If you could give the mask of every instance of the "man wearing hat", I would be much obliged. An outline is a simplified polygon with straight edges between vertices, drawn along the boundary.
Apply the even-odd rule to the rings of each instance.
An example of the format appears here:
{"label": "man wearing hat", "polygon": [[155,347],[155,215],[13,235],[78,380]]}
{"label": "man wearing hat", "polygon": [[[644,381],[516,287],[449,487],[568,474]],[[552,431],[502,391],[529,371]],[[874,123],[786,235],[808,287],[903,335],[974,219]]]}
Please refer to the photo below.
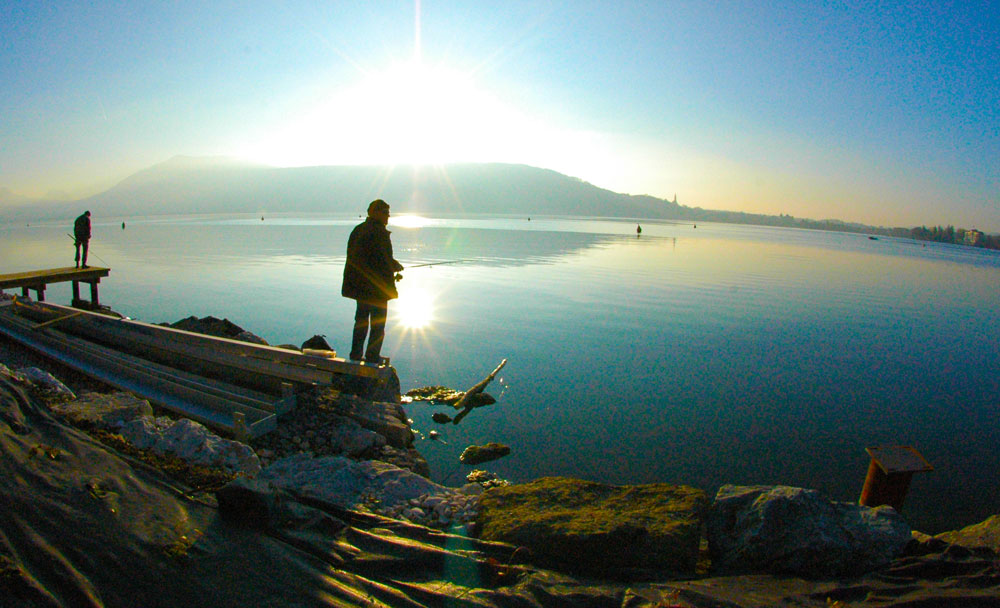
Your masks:
{"label": "man wearing hat", "polygon": [[[384,336],[388,300],[398,298],[395,281],[402,278],[398,273],[404,267],[393,256],[390,233],[386,228],[389,217],[389,205],[380,198],[369,203],[367,220],[354,228],[349,237],[342,286],[342,295],[357,301],[350,359],[381,365],[383,361],[380,352]],[[368,349],[364,348],[366,336],[368,340]]]}

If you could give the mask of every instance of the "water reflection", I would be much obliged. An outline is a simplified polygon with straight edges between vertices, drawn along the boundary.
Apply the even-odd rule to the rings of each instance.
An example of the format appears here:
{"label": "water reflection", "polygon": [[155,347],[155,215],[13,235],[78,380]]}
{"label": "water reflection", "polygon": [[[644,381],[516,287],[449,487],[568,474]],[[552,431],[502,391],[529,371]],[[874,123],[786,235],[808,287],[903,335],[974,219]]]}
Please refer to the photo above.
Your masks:
{"label": "water reflection", "polygon": [[[515,481],[546,475],[570,475],[614,483],[679,482],[712,491],[720,483],[786,483],[816,488],[840,500],[856,500],[867,465],[865,446],[898,442],[916,445],[942,473],[913,480],[906,516],[924,532],[983,519],[1000,505],[1000,486],[981,483],[981,471],[1000,468],[1000,431],[994,418],[1000,390],[1000,363],[995,356],[1000,316],[996,301],[1000,254],[965,248],[811,231],[702,224],[698,226],[643,221],[642,239],[636,239],[634,221],[509,219],[435,220],[421,227],[393,227],[394,256],[406,265],[438,264],[405,271],[398,300],[391,302],[384,353],[392,357],[405,389],[439,383],[466,389],[506,357],[512,386],[499,406],[477,410],[475,419],[440,430],[449,443],[425,442],[420,447],[438,481],[462,473],[457,457],[466,444],[498,441],[516,448],[510,457],[491,464],[491,471]],[[155,322],[176,320],[190,314],[224,316],[275,343],[296,343],[320,333],[341,353],[349,343],[354,303],[339,296],[347,233],[360,220],[258,219],[240,223],[143,223],[129,219],[128,230],[96,223],[93,247],[113,268],[103,298],[131,316]],[[0,228],[0,258],[5,272],[67,265],[73,254],[67,226],[39,227]],[[429,408],[408,411],[423,431],[433,428]],[[51,294],[52,301],[68,301],[68,294]]]}
{"label": "water reflection", "polygon": [[395,215],[390,217],[389,224],[390,227],[400,227],[405,229],[420,228],[425,227],[433,223],[433,220],[417,215],[404,214],[402,215]]}
{"label": "water reflection", "polygon": [[[95,221],[93,249],[106,260],[105,264],[119,271],[132,264],[142,265],[146,271],[178,273],[191,272],[200,267],[224,265],[241,272],[251,267],[305,268],[311,266],[324,269],[343,265],[348,235],[357,221],[292,221],[289,217],[261,222],[214,219],[180,218],[176,222],[128,220],[129,230],[110,231],[108,226]],[[627,234],[549,230],[532,230],[469,228],[459,223],[446,223],[417,216],[401,216],[392,223],[395,258],[407,265],[448,262],[458,259],[474,259],[477,264],[492,266],[520,266],[550,262],[591,248],[610,246],[628,238]],[[43,228],[16,229],[0,243],[6,272],[14,271],[7,264],[24,262],[26,269],[51,265],[64,258],[63,252],[72,245],[62,225]]]}
{"label": "water reflection", "polygon": [[423,286],[412,286],[400,284],[398,288],[399,298],[391,304],[391,314],[395,317],[395,321],[404,327],[411,330],[428,328],[434,320],[435,303],[433,294]]}

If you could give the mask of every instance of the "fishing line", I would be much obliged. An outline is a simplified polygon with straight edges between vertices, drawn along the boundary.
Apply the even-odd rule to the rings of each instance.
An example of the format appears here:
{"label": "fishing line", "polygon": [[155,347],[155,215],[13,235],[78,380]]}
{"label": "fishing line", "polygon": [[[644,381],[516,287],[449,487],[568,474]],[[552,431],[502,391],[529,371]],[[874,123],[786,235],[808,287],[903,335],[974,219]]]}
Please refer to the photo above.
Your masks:
{"label": "fishing line", "polygon": [[[88,243],[88,256],[92,256],[98,259],[106,267],[110,265],[105,261],[90,248]],[[65,233],[69,238],[76,242],[76,238],[68,233]]]}
{"label": "fishing line", "polygon": [[440,262],[430,262],[418,264],[411,265],[404,268],[406,270],[414,268],[427,267],[438,265],[444,265],[460,263],[464,262],[477,261],[476,259],[461,259],[457,260],[453,260]]}

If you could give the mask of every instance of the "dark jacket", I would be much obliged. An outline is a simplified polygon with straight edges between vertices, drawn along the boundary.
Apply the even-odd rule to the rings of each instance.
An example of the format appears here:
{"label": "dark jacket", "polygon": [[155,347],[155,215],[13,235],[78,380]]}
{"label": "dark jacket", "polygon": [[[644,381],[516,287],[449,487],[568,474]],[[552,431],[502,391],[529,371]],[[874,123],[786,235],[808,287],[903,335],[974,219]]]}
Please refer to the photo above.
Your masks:
{"label": "dark jacket", "polygon": [[77,218],[74,223],[74,235],[77,241],[82,241],[89,240],[91,237],[91,227],[90,216],[83,214]]}
{"label": "dark jacket", "polygon": [[342,293],[344,297],[367,302],[382,302],[399,297],[395,286],[394,273],[404,269],[393,257],[390,233],[382,223],[372,218],[368,219],[354,228],[348,240],[347,255],[343,276]]}

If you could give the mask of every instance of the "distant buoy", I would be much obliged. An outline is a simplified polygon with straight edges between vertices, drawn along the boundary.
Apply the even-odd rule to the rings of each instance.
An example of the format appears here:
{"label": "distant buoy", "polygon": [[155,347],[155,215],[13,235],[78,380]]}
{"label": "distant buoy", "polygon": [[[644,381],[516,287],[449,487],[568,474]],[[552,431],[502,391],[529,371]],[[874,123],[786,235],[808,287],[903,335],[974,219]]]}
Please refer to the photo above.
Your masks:
{"label": "distant buoy", "polygon": [[637,234],[641,235],[642,231],[641,225],[637,225],[637,226],[636,230]]}

